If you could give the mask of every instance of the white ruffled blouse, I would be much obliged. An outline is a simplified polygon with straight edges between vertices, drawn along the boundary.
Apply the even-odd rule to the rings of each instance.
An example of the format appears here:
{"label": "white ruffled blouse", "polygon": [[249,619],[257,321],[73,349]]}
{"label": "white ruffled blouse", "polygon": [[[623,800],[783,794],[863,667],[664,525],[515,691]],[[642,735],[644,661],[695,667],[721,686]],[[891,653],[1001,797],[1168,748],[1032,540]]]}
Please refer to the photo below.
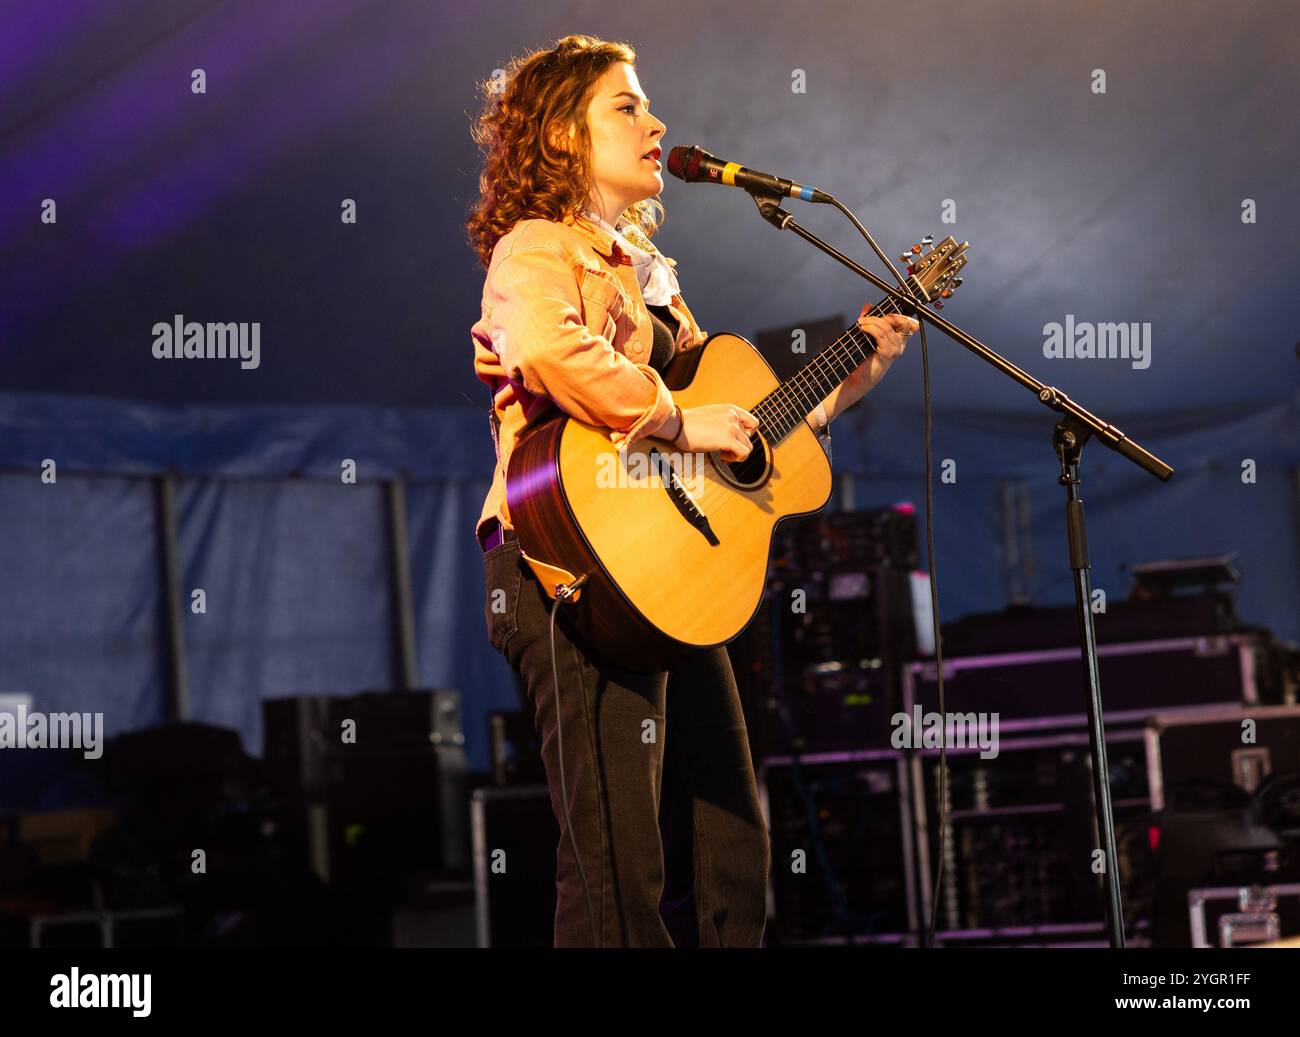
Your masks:
{"label": "white ruffled blouse", "polygon": [[[673,268],[662,254],[656,250],[647,251],[630,241],[630,235],[642,236],[640,230],[625,217],[620,217],[617,227],[612,226],[593,209],[587,213],[590,219],[611,234],[632,261],[641,288],[644,301],[649,305],[667,305],[674,295],[680,293],[680,287]],[[629,234],[623,234],[624,228],[631,228]]]}

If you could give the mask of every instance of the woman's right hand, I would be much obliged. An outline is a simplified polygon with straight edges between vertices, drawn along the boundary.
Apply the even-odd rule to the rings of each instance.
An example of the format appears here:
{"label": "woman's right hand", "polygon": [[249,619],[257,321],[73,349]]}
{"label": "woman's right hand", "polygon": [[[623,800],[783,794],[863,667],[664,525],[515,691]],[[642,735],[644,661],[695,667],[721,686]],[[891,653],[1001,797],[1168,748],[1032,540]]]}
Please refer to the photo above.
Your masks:
{"label": "woman's right hand", "polygon": [[744,460],[753,448],[748,436],[758,428],[758,419],[748,411],[732,404],[713,404],[681,409],[682,427],[672,444],[676,449],[684,451],[720,451],[723,460],[731,462]]}

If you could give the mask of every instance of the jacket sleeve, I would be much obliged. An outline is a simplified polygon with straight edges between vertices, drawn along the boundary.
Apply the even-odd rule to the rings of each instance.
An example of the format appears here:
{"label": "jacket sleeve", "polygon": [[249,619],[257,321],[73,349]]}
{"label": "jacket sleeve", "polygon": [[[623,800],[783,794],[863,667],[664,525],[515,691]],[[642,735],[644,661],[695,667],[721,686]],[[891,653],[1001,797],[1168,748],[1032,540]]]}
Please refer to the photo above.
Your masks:
{"label": "jacket sleeve", "polygon": [[615,447],[654,433],[674,415],[673,398],[655,368],[634,362],[617,352],[606,338],[591,332],[583,320],[581,293],[572,268],[559,253],[545,244],[519,248],[502,258],[490,279],[492,339],[506,375],[536,396],[548,397],[570,416],[589,424],[608,427]]}

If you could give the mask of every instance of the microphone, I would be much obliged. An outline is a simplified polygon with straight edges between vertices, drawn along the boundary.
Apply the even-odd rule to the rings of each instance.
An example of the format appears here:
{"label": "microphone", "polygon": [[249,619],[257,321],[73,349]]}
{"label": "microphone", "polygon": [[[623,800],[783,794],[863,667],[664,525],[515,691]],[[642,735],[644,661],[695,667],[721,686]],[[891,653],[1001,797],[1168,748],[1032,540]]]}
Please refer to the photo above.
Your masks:
{"label": "microphone", "polygon": [[757,190],[816,203],[832,203],[831,196],[815,188],[744,167],[736,163],[725,162],[696,146],[671,148],[667,164],[669,173],[686,182],[708,182],[740,187],[749,191]]}

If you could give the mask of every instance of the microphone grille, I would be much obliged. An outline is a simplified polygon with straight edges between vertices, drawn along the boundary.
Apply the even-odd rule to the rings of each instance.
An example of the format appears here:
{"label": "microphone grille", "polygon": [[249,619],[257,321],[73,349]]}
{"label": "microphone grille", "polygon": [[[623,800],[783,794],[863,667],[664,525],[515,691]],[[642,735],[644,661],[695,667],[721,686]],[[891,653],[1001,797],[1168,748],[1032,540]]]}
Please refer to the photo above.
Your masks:
{"label": "microphone grille", "polygon": [[668,159],[667,167],[671,175],[689,182],[697,179],[700,161],[700,150],[694,146],[677,146],[671,149]]}

